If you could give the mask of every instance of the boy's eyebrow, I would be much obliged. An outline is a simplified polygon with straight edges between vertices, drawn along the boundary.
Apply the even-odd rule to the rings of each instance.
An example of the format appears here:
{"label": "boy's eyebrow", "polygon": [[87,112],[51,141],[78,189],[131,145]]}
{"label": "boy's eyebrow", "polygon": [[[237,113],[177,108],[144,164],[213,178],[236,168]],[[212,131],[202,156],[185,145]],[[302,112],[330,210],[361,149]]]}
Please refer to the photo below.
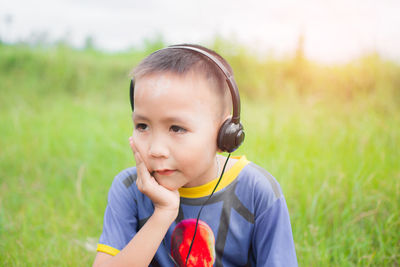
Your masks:
{"label": "boy's eyebrow", "polygon": [[164,122],[170,123],[172,122],[176,122],[180,124],[184,124],[189,122],[192,120],[180,117],[176,117],[172,116],[171,117],[167,117],[162,120]]}
{"label": "boy's eyebrow", "polygon": [[145,116],[135,113],[133,113],[133,117],[132,115],[133,120],[148,120]]}
{"label": "boy's eyebrow", "polygon": [[[187,123],[191,122],[190,118],[185,118],[173,116],[169,116],[171,117],[166,117],[162,119],[162,122],[170,123],[171,122],[183,123]],[[149,121],[149,119],[147,117],[140,114],[133,113],[133,120],[140,120]]]}

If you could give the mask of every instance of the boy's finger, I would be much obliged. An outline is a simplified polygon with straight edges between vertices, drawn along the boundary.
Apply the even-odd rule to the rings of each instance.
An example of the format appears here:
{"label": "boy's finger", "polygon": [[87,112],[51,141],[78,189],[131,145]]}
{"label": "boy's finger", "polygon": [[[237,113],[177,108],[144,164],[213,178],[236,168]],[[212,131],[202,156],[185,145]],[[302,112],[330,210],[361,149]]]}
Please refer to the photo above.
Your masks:
{"label": "boy's finger", "polygon": [[137,150],[132,136],[130,137],[129,138],[129,142],[135,159],[136,164],[137,163],[138,164],[137,160],[137,156],[135,156],[139,153],[138,150]]}
{"label": "boy's finger", "polygon": [[137,172],[137,184],[139,188],[144,189],[148,184],[150,180],[150,174],[146,166],[139,153],[137,152],[135,153]]}
{"label": "boy's finger", "polygon": [[142,176],[147,174],[148,175],[149,173],[139,153],[140,152],[135,152],[136,165],[138,173],[138,175]]}
{"label": "boy's finger", "polygon": [[129,138],[129,142],[132,150],[134,153],[138,151],[137,150],[135,146],[133,137],[131,135]]}
{"label": "boy's finger", "polygon": [[145,189],[149,184],[151,180],[151,175],[147,168],[147,167],[141,156],[139,152],[134,145],[134,142],[132,137],[129,138],[129,139],[134,155],[136,163],[137,175],[137,180],[136,185],[137,183],[138,188]]}
{"label": "boy's finger", "polygon": [[134,152],[135,161],[136,161],[137,178],[137,183],[138,185],[142,183],[142,178],[144,173],[143,172],[143,164],[142,164],[140,156],[138,152]]}

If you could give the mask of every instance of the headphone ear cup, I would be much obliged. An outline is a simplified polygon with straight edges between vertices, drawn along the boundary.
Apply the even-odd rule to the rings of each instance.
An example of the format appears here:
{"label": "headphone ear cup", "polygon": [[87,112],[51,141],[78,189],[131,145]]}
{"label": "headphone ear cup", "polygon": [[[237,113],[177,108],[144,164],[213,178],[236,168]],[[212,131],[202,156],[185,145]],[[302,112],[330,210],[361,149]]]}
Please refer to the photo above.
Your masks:
{"label": "headphone ear cup", "polygon": [[226,120],[225,120],[220,129],[218,135],[217,141],[217,145],[219,149],[225,152],[229,152],[230,153],[237,149],[240,146],[244,139],[245,135],[243,127],[241,123],[233,123],[230,118]]}

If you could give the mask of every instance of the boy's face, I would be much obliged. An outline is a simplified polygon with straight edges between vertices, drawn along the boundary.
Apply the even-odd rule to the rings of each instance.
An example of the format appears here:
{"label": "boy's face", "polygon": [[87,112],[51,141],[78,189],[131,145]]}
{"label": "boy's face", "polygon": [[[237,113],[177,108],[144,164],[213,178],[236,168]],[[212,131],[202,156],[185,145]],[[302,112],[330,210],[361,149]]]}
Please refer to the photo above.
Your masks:
{"label": "boy's face", "polygon": [[171,73],[157,73],[143,77],[136,81],[134,96],[134,110],[133,114],[134,128],[133,137],[135,145],[150,172],[160,185],[172,190],[182,187],[191,187],[201,185],[217,177],[217,169],[216,156],[217,147],[216,143],[218,131],[223,119],[218,114],[219,100],[209,82],[201,76],[191,73],[181,76]]}

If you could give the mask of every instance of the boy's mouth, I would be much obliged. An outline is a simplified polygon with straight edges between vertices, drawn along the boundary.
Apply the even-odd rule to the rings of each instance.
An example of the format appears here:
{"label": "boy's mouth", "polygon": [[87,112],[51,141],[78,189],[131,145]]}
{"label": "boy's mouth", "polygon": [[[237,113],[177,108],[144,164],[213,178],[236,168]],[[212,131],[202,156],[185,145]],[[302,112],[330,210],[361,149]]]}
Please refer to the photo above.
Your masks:
{"label": "boy's mouth", "polygon": [[174,170],[167,169],[164,169],[160,170],[156,170],[153,172],[159,175],[167,176],[171,175],[176,171]]}

